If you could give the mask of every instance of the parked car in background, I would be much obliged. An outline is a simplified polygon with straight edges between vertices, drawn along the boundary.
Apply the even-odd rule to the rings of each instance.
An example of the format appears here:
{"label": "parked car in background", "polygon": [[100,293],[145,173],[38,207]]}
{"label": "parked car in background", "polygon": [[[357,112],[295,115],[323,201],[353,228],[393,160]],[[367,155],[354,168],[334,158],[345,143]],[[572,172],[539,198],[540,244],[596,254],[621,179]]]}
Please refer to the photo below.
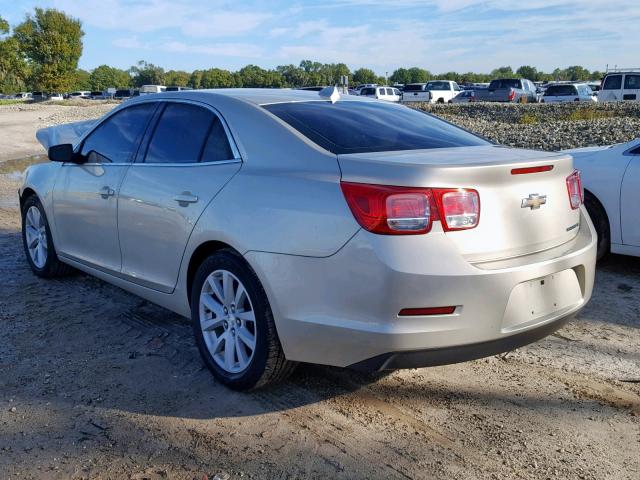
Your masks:
{"label": "parked car in background", "polygon": [[91,92],[89,91],[76,91],[69,93],[69,98],[73,99],[76,98],[82,98],[87,99],[91,98]]}
{"label": "parked car in background", "polygon": [[580,148],[565,151],[573,156],[575,165],[581,172],[585,195],[585,205],[598,234],[598,258],[602,258],[608,252],[629,255],[640,256],[640,224],[638,210],[640,203],[640,138],[630,142],[609,146]]}
{"label": "parked car in background", "polygon": [[133,95],[133,89],[117,89],[115,93],[113,98],[116,99],[124,100],[132,97]]}
{"label": "parked car in background", "polygon": [[591,89],[593,92],[597,94],[597,92],[599,92],[601,88],[601,82],[599,81],[593,81],[591,82],[587,82],[587,84]]}
{"label": "parked car in background", "polygon": [[169,92],[172,91],[179,91],[192,90],[192,88],[191,87],[181,86],[168,86],[165,91]]}
{"label": "parked car in background", "polygon": [[379,85],[375,83],[371,83],[369,84],[361,84],[356,87],[356,91],[360,94],[360,92],[363,88],[367,88],[376,87]]}
{"label": "parked car in background", "polygon": [[45,92],[39,91],[33,91],[35,92],[31,92],[31,98],[35,101],[43,101],[47,99],[47,95]]}
{"label": "parked car in background", "polygon": [[17,99],[20,99],[27,100],[32,98],[32,93],[30,92],[20,92],[15,95],[16,100]]}
{"label": "parked car in background", "polygon": [[390,87],[366,87],[360,90],[360,96],[375,98],[379,100],[384,100],[392,102],[399,102],[401,98],[401,92],[396,88]]}
{"label": "parked car in background", "polygon": [[476,91],[476,101],[528,103],[536,103],[538,98],[536,92],[536,87],[530,80],[524,79],[518,79],[507,78],[492,80],[486,90],[480,90]]}
{"label": "parked car in background", "polygon": [[140,95],[144,95],[148,94],[159,93],[166,91],[166,86],[158,85],[143,85],[139,90]]}
{"label": "parked car in background", "polygon": [[599,100],[588,85],[584,83],[561,83],[548,85],[540,101],[542,103],[553,103],[576,102],[596,102]]}
{"label": "parked car in background", "polygon": [[111,96],[105,92],[101,91],[94,91],[90,92],[90,98],[93,100],[102,100],[106,99],[111,98]]}
{"label": "parked car in background", "polygon": [[451,103],[465,103],[474,102],[476,101],[475,97],[474,90],[463,90],[451,100]]}
{"label": "parked car in background", "polygon": [[620,69],[613,71],[609,71],[606,75],[603,80],[601,89],[598,95],[599,101],[640,101],[640,69],[632,69],[624,70]]}
{"label": "parked car in background", "polygon": [[[409,368],[459,362],[511,350],[552,333],[580,310],[591,298],[595,267],[596,233],[581,203],[580,179],[568,154],[521,150],[498,146],[440,119],[401,105],[341,94],[333,87],[317,93],[284,89],[227,89],[141,96],[119,105],[98,121],[52,126],[36,133],[53,161],[29,167],[19,190],[25,257],[36,276],[52,277],[66,273],[71,265],[190,318],[203,361],[219,381],[236,389],[252,389],[286,377],[299,361],[370,370]],[[55,144],[60,137],[71,143]]]}
{"label": "parked car in background", "polygon": [[456,82],[447,80],[433,80],[426,83],[425,90],[430,91],[430,96],[429,101],[432,103],[449,103],[461,90],[461,89]]}
{"label": "parked car in background", "polygon": [[405,103],[416,102],[429,102],[431,97],[431,93],[426,90],[426,83],[413,83],[405,85],[402,94],[401,102]]}
{"label": "parked car in background", "polygon": [[64,95],[61,93],[59,93],[55,92],[57,93],[52,93],[48,96],[48,100],[55,101],[60,101],[64,100]]}

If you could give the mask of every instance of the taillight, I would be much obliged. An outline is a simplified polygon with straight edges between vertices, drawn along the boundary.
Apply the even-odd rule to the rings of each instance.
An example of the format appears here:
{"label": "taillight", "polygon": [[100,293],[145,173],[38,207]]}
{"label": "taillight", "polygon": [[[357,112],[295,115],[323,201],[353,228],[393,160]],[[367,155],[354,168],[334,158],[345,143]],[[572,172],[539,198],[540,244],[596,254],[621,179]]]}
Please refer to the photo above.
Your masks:
{"label": "taillight", "polygon": [[578,209],[583,202],[583,192],[580,174],[579,170],[575,170],[572,174],[567,177],[566,180],[567,187],[570,203],[571,209]]}
{"label": "taillight", "polygon": [[516,94],[515,90],[511,89],[509,94],[508,95],[508,99],[509,101],[513,101],[515,99],[516,95]]}
{"label": "taillight", "polygon": [[341,182],[341,187],[346,200],[355,218],[362,227],[371,232],[381,234],[422,234],[431,231],[432,222],[437,215],[432,193],[430,189],[402,187]]}
{"label": "taillight", "polygon": [[438,189],[377,185],[345,182],[341,182],[341,187],[346,200],[357,222],[365,229],[373,233],[393,235],[410,234],[423,234],[430,231],[434,220],[441,220],[443,229],[447,231],[474,228],[478,224],[480,212],[479,196],[477,191],[468,189]]}
{"label": "taillight", "polygon": [[480,202],[478,192],[470,189],[433,189],[443,229],[446,231],[468,229],[476,227],[478,224],[480,213]]}

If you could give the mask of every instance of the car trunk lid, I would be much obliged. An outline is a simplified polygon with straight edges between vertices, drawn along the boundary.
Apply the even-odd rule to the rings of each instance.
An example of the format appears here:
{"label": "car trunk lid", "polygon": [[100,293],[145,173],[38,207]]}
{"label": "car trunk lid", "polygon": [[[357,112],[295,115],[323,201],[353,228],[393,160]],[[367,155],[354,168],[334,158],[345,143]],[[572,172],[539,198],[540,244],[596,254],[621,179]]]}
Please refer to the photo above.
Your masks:
{"label": "car trunk lid", "polygon": [[[478,226],[472,229],[445,232],[464,257],[472,263],[501,259],[529,254],[558,246],[570,240],[577,234],[579,223],[579,211],[571,209],[566,180],[573,171],[573,164],[571,155],[505,148],[497,146],[481,146],[407,151],[365,153],[338,155],[343,181],[350,182],[415,187],[446,188],[468,188],[477,190],[480,198],[480,218]],[[528,174],[526,169],[545,166],[547,170]]]}

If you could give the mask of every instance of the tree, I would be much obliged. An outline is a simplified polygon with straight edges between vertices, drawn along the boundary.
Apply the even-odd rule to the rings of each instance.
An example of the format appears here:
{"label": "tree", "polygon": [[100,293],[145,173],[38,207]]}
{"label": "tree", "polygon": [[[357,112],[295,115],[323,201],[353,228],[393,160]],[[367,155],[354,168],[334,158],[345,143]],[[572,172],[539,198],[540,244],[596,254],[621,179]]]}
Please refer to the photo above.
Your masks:
{"label": "tree", "polygon": [[165,73],[163,68],[154,65],[142,60],[136,65],[131,67],[129,71],[133,78],[132,82],[134,86],[139,87],[143,85],[161,85],[165,83]]}
{"label": "tree", "polygon": [[590,71],[580,66],[571,66],[564,70],[564,75],[567,80],[576,81],[589,79],[591,76]]}
{"label": "tree", "polygon": [[165,82],[167,86],[188,86],[190,79],[190,75],[188,72],[176,70],[170,70],[165,73]]}
{"label": "tree", "polygon": [[236,79],[230,71],[217,68],[214,68],[202,71],[200,84],[200,88],[228,88],[236,86]]}
{"label": "tree", "polygon": [[92,90],[99,90],[103,91],[110,87],[117,88],[122,88],[129,87],[132,79],[128,72],[123,70],[105,65],[102,65],[95,68],[90,75],[90,84]]}
{"label": "tree", "polygon": [[516,73],[519,77],[531,80],[532,81],[539,81],[540,74],[536,68],[528,65],[523,65],[517,69]]}
{"label": "tree", "polygon": [[78,69],[75,73],[75,78],[71,90],[92,90],[91,79],[91,74],[87,71],[82,69]]}
{"label": "tree", "polygon": [[353,79],[354,85],[370,83],[376,83],[379,77],[372,70],[365,68],[361,68],[354,71],[353,75]]}
{"label": "tree", "polygon": [[75,79],[75,74],[82,51],[82,38],[84,34],[81,27],[81,22],[55,9],[44,9],[36,7],[34,16],[27,15],[26,20],[14,29],[14,36],[18,43],[20,51],[27,59],[32,69],[32,81],[35,88],[50,92],[60,92],[69,90]]}
{"label": "tree", "polygon": [[188,84],[189,87],[196,89],[202,88],[201,84],[202,80],[203,72],[202,70],[194,70],[191,74]]}
{"label": "tree", "polygon": [[16,39],[8,35],[10,32],[9,24],[0,16],[0,92],[7,93],[15,93],[25,88],[29,72],[28,66],[20,54],[19,45]]}
{"label": "tree", "polygon": [[509,66],[504,66],[493,70],[491,73],[492,78],[496,78],[513,77],[514,73],[511,67]]}

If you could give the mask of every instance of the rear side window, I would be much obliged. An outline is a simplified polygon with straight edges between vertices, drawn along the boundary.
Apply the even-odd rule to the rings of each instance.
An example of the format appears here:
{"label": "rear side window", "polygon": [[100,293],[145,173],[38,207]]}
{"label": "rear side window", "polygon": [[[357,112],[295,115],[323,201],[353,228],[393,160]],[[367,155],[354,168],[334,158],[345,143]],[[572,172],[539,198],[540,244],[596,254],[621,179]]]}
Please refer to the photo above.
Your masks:
{"label": "rear side window", "polygon": [[339,101],[333,104],[329,102],[304,102],[271,104],[263,107],[283,120],[319,146],[335,154],[342,154],[471,146],[490,145],[488,141],[428,114],[406,107],[384,102]]}
{"label": "rear side window", "polygon": [[640,89],[640,75],[633,75],[627,74],[626,76],[625,74],[624,88],[627,89]]}
{"label": "rear side window", "polygon": [[107,119],[90,134],[84,142],[81,150],[81,154],[88,157],[88,163],[124,163],[131,162],[133,156],[137,149],[140,138],[151,116],[157,105],[156,103],[146,103],[139,105],[131,106],[116,113]]}
{"label": "rear side window", "polygon": [[622,85],[622,75],[608,75],[605,79],[602,89],[605,90],[616,90],[621,89]]}
{"label": "rear side window", "polygon": [[145,160],[146,163],[197,163],[200,159],[205,142],[213,122],[217,117],[208,110],[191,104],[168,103],[156,127],[148,148]]}
{"label": "rear side window", "polygon": [[233,159],[233,154],[230,147],[227,135],[221,121],[218,117],[214,117],[202,155],[201,161],[204,162],[220,161]]}

